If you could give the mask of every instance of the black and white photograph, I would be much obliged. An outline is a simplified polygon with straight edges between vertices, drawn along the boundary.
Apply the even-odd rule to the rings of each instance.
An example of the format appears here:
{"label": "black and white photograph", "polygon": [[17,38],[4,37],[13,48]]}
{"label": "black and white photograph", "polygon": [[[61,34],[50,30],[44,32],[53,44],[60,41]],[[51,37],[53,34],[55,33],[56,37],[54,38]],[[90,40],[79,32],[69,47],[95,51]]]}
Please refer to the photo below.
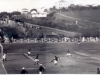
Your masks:
{"label": "black and white photograph", "polygon": [[0,0],[0,74],[100,74],[100,0]]}

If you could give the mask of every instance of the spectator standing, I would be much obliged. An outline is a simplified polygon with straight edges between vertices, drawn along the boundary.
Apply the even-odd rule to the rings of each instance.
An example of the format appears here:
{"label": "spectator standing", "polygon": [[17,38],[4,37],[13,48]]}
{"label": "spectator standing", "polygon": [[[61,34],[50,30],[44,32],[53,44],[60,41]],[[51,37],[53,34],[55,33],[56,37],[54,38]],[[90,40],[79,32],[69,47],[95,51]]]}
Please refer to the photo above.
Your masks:
{"label": "spectator standing", "polygon": [[21,71],[21,74],[27,74],[29,73],[25,70],[24,66]]}
{"label": "spectator standing", "polygon": [[31,49],[28,49],[28,55],[29,57],[31,53]]}
{"label": "spectator standing", "polygon": [[97,74],[100,74],[100,69],[98,67],[97,70]]}
{"label": "spectator standing", "polygon": [[42,74],[45,70],[45,68],[41,63],[39,69],[39,74]]}

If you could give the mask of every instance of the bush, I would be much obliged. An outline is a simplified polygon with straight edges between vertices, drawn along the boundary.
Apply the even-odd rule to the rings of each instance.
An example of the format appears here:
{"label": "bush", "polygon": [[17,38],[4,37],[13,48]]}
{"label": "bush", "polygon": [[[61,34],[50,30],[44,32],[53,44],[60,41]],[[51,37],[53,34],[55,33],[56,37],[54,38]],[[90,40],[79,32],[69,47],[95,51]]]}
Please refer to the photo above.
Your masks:
{"label": "bush", "polygon": [[3,33],[9,37],[7,38],[12,38],[12,37],[16,39],[20,38],[24,38],[25,36],[25,34],[17,29],[18,28],[12,27],[1,27],[0,29],[1,29],[5,32]]}

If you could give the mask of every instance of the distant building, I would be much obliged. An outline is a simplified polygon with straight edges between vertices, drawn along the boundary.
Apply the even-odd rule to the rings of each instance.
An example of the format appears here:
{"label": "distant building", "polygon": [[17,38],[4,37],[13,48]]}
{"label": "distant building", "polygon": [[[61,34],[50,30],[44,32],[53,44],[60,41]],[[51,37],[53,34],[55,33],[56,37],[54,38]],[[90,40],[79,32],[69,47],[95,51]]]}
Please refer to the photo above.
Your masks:
{"label": "distant building", "polygon": [[22,13],[24,17],[28,19],[32,18],[31,17],[31,15],[29,13],[30,10],[29,10],[25,8],[23,9],[22,10],[21,15]]}
{"label": "distant building", "polygon": [[30,14],[34,15],[38,13],[37,9],[31,9],[30,12]]}
{"label": "distant building", "polygon": [[70,5],[67,1],[61,0],[60,1],[55,3],[55,8],[57,9],[68,8],[69,4]]}
{"label": "distant building", "polygon": [[44,38],[58,38],[58,34],[57,34],[53,32],[46,32],[42,35],[44,35]]}
{"label": "distant building", "polygon": [[0,24],[2,24],[3,26],[6,25],[4,26],[13,25],[16,23],[14,21],[9,19],[9,16],[5,16],[0,20]]}
{"label": "distant building", "polygon": [[22,13],[20,14],[22,14],[27,18],[40,17],[47,17],[47,12],[46,12],[44,7],[43,7],[39,9],[34,8],[30,10],[26,9],[27,8],[22,9]]}
{"label": "distant building", "polygon": [[45,38],[54,38],[55,39],[56,38],[57,40],[58,36],[59,35],[46,35]]}
{"label": "distant building", "polygon": [[25,8],[23,9],[22,10],[22,14],[28,14],[29,10]]}
{"label": "distant building", "polygon": [[46,10],[42,8],[40,9],[32,9],[30,12],[30,13],[32,16],[33,17],[47,17],[47,12],[43,11]]}

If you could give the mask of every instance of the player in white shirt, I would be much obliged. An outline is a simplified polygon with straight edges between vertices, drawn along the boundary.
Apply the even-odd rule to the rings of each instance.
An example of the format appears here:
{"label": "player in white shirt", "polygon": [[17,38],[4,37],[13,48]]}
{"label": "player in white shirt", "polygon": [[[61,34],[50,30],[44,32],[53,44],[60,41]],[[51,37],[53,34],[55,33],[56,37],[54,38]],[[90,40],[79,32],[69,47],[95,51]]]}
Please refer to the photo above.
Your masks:
{"label": "player in white shirt", "polygon": [[72,56],[72,55],[69,50],[69,48],[66,55],[68,58],[68,56]]}
{"label": "player in white shirt", "polygon": [[3,61],[7,61],[7,54],[4,53],[3,57]]}
{"label": "player in white shirt", "polygon": [[37,54],[35,59],[34,62],[35,62],[34,65],[37,64],[39,64],[39,54]]}

